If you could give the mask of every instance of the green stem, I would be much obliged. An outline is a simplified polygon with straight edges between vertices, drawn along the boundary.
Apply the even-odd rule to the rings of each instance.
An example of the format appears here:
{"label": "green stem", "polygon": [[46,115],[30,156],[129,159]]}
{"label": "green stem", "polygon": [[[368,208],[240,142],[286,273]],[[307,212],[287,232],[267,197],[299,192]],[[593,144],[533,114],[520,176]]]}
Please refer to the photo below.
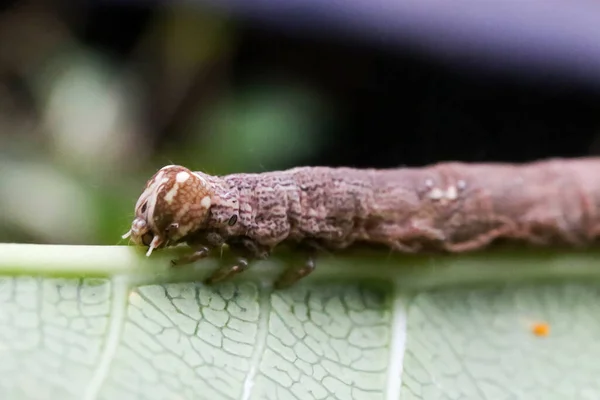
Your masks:
{"label": "green stem", "polygon": [[[453,285],[552,279],[600,279],[600,250],[573,252],[509,250],[450,256],[414,256],[392,255],[387,252],[370,252],[360,251],[323,255],[318,260],[316,271],[304,281],[374,281],[394,283],[402,287],[416,289]],[[119,274],[129,276],[131,282],[140,284],[172,281],[203,280],[219,263],[219,254],[189,266],[171,267],[169,261],[186,250],[181,248],[155,251],[149,258],[144,256],[145,249],[129,246],[104,246],[9,244],[0,244],[0,275],[12,275],[109,278]],[[239,275],[237,280],[256,279],[271,281],[289,264],[303,261],[299,255],[288,252],[282,252],[265,261],[254,263],[249,270]],[[231,255],[224,251],[222,262],[229,262]]]}

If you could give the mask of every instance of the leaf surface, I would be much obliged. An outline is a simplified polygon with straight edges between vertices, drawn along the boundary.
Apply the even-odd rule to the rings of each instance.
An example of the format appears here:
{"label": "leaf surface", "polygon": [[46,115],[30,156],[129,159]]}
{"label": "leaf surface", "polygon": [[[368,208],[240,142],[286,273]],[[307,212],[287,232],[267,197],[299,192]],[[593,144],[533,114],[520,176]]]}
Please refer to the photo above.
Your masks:
{"label": "leaf surface", "polygon": [[[234,281],[211,287],[198,283],[216,264],[215,259],[175,272],[166,267],[170,252],[147,260],[128,247],[0,245],[0,268],[6,272],[0,282],[0,399],[13,399],[399,399],[500,399],[599,398],[600,342],[594,338],[599,327],[600,290],[595,281],[600,275],[594,264],[597,254],[509,254],[437,259],[407,259],[373,255],[324,258],[315,273],[303,283],[285,291],[273,291],[269,284],[286,262],[286,257],[257,265]],[[548,336],[536,336],[533,330],[537,323],[549,327]],[[86,255],[105,258],[83,265]],[[514,259],[524,261],[515,267]]]}

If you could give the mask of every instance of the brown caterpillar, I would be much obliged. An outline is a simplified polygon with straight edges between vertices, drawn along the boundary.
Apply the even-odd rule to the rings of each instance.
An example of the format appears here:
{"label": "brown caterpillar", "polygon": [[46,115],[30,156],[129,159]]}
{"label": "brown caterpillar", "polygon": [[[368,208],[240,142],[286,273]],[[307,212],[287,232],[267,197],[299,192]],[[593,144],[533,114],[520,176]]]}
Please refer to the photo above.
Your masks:
{"label": "brown caterpillar", "polygon": [[402,168],[385,170],[317,167],[303,167],[277,172],[212,176],[173,165],[163,167],[148,182],[135,207],[136,217],[129,232],[124,235],[137,244],[149,246],[148,257],[154,249],[186,242],[194,251],[173,264],[186,264],[207,256],[212,249],[228,244],[239,257],[236,265],[221,267],[207,281],[219,281],[245,269],[249,260],[266,258],[276,246],[283,243],[295,245],[307,253],[306,263],[287,270],[275,284],[279,287],[290,285],[314,270],[314,255],[317,248],[341,249],[360,243],[384,245],[393,250],[406,253],[429,252],[463,252],[483,249],[499,239],[511,240],[531,245],[583,247],[592,245],[600,235],[600,158],[553,159],[525,164],[470,164],[454,162],[441,163],[421,168]]}

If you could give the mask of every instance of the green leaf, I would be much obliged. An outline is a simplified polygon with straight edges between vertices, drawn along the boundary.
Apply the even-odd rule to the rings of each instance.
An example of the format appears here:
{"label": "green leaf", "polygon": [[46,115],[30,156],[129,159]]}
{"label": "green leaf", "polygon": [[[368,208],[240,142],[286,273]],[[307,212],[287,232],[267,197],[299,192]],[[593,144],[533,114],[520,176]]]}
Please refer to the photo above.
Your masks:
{"label": "green leaf", "polygon": [[[378,399],[600,399],[600,343],[598,339],[600,303],[598,252],[502,252],[446,257],[404,257],[378,253],[350,253],[320,257],[316,272],[289,290],[274,291],[270,284],[288,263],[300,261],[292,254],[283,253],[255,265],[232,281],[211,288],[198,283],[222,262],[228,262],[229,254],[175,270],[168,265],[181,249],[158,251],[147,259],[142,250],[124,246],[60,246],[0,244],[0,355],[0,399]],[[547,337],[533,335],[532,328],[537,322],[547,324],[550,330]]]}

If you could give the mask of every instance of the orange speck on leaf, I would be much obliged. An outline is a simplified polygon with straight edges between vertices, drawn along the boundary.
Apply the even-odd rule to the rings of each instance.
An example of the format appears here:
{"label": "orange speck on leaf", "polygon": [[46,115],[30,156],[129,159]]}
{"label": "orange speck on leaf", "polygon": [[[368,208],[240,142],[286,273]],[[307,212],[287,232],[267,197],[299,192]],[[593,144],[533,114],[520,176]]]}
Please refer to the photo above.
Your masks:
{"label": "orange speck on leaf", "polygon": [[539,337],[545,337],[549,335],[550,331],[550,326],[548,323],[542,322],[541,323],[537,323],[533,325],[532,330],[533,334]]}

